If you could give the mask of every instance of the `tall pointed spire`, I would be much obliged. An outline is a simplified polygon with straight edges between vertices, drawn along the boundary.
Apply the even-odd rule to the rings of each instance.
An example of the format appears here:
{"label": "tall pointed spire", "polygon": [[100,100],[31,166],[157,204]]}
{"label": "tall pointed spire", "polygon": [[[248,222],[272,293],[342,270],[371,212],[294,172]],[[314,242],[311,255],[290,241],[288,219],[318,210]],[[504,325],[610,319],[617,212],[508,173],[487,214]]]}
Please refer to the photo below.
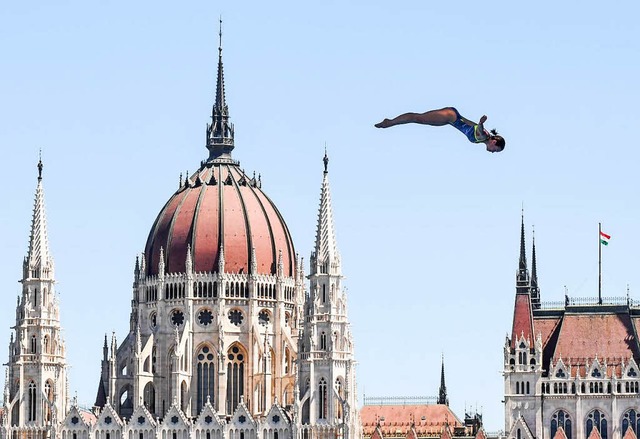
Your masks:
{"label": "tall pointed spire", "polygon": [[521,219],[521,226],[520,249],[519,265],[516,280],[516,293],[529,293],[529,276],[526,259],[525,244],[524,219],[524,213],[522,210]]}
{"label": "tall pointed spire", "polygon": [[533,231],[532,250],[532,261],[531,284],[530,292],[531,296],[531,301],[533,309],[537,309],[540,308],[540,290],[538,285],[537,272],[536,256],[535,239],[535,231]]}
{"label": "tall pointed spire", "polygon": [[325,154],[323,160],[324,168],[317,227],[315,246],[315,250],[312,256],[312,274],[320,273],[337,274],[341,274],[340,256],[338,251],[334,226],[329,183],[328,176],[328,164],[329,160],[325,149]]}
{"label": "tall pointed spire", "polygon": [[444,356],[442,355],[441,378],[440,388],[439,389],[438,404],[449,405],[449,402],[446,389],[445,380],[445,379]]}
{"label": "tall pointed spire", "polygon": [[225,96],[224,77],[222,57],[222,19],[220,19],[219,38],[219,51],[215,101],[212,110],[212,120],[211,124],[207,124],[206,135],[206,146],[209,151],[209,160],[213,160],[218,158],[231,159],[230,153],[234,148],[234,129],[233,124],[229,122],[229,111]]}
{"label": "tall pointed spire", "polygon": [[24,279],[33,278],[53,279],[53,261],[51,257],[49,249],[47,225],[45,207],[44,192],[42,184],[42,174],[43,166],[41,158],[38,163],[38,179],[35,197],[32,221],[28,254],[24,263]]}

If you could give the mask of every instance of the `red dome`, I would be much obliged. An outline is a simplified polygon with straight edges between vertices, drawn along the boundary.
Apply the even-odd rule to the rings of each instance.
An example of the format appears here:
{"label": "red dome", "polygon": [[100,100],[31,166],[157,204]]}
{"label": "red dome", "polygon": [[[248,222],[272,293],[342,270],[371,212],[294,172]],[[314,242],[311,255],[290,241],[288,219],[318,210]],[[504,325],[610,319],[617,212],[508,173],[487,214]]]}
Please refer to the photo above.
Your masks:
{"label": "red dome", "polygon": [[257,274],[276,274],[278,258],[281,251],[283,266],[283,275],[293,277],[295,273],[295,255],[293,243],[285,222],[274,204],[260,189],[260,184],[245,175],[235,163],[209,162],[193,175],[187,185],[183,185],[169,200],[158,215],[150,232],[145,249],[147,275],[158,275],[161,248],[165,255],[165,273],[185,273],[187,249],[191,245],[194,272],[218,272],[220,246],[224,248],[225,273],[249,273],[251,269],[252,247],[255,251]]}

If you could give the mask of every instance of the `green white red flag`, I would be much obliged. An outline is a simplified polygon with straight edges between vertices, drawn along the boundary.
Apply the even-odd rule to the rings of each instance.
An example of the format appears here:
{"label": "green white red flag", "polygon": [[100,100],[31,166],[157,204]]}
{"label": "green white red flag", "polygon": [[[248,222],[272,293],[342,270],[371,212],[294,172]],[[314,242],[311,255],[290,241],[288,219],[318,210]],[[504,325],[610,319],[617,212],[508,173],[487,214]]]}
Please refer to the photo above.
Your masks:
{"label": "green white red flag", "polygon": [[610,241],[611,236],[601,231],[600,232],[600,241],[601,245],[605,245],[605,246],[609,244],[609,239]]}

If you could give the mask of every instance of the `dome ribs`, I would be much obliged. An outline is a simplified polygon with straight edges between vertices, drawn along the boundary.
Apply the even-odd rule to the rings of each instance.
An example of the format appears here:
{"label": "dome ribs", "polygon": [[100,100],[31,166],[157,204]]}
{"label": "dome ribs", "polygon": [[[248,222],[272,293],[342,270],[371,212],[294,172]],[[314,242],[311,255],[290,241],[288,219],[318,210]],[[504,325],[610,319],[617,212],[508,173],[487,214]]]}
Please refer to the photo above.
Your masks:
{"label": "dome ribs", "polygon": [[[242,192],[241,187],[246,187],[246,179],[244,173],[237,168],[234,169],[239,173],[239,178],[235,179],[232,178],[233,185],[236,189],[242,210],[245,225],[247,246],[247,253],[246,264],[247,272],[250,272],[251,262],[251,249],[253,249],[251,223]],[[229,166],[229,176],[232,176],[231,168]],[[241,267],[241,269],[245,267]]]}
{"label": "dome ribs", "polygon": [[[169,244],[170,234],[174,216],[182,200],[186,195],[186,190],[181,193],[176,193],[167,203],[161,214],[158,217],[148,241],[146,253],[148,253],[148,274],[158,274],[158,266],[160,259],[160,248],[166,249]],[[166,262],[166,254],[165,259]]]}
{"label": "dome ribs", "polygon": [[[259,196],[258,193],[254,187],[249,187],[250,190],[258,207],[262,213],[262,218],[258,215],[253,219],[256,223],[261,220],[266,227],[265,231],[269,234],[270,251],[265,251],[261,248],[256,248],[256,258],[258,263],[264,266],[268,263],[267,269],[270,274],[275,274],[277,269],[277,249],[273,229],[264,205]],[[256,237],[256,241],[262,243],[266,237],[264,237],[258,233]],[[269,258],[267,259],[263,253],[269,253]]]}
{"label": "dome ribs", "polygon": [[[231,184],[220,185],[220,190],[224,200],[224,208],[222,211],[223,231],[225,263],[225,271],[231,273],[238,273],[240,269],[245,268],[248,272],[249,266],[244,266],[249,259],[249,250],[247,247],[247,235],[246,222],[243,217],[241,220],[238,215],[244,213],[240,195],[233,181],[232,171],[230,166],[225,166],[227,174],[224,178],[225,182],[230,180]],[[222,174],[220,180],[224,180]]]}
{"label": "dome ribs", "polygon": [[[268,196],[261,191],[259,191],[260,196],[264,198],[266,202],[261,202],[266,218],[269,223],[273,238],[274,260],[274,274],[275,272],[277,261],[277,250],[283,250],[283,256],[287,259],[283,261],[285,276],[293,276],[295,272],[292,264],[295,259],[295,255],[293,247],[293,243],[287,226],[285,222],[277,208]],[[276,233],[274,228],[270,224],[280,223],[281,227],[281,233]]]}
{"label": "dome ribs", "polygon": [[[200,212],[204,210],[202,205],[205,194],[207,190],[207,185],[203,183],[196,203],[194,215],[190,233],[191,238],[190,240],[191,252],[192,258],[196,253],[196,246],[198,242],[198,221]],[[206,181],[206,177],[205,179],[200,179],[200,171],[198,174],[198,180],[202,181],[202,180]],[[205,168],[204,172],[205,174],[207,170]]]}
{"label": "dome ribs", "polygon": [[166,273],[176,273],[185,271],[185,261],[187,249],[187,245],[190,241],[191,233],[193,225],[196,204],[200,190],[196,188],[192,188],[184,191],[184,196],[176,209],[171,222],[170,230],[165,249]]}

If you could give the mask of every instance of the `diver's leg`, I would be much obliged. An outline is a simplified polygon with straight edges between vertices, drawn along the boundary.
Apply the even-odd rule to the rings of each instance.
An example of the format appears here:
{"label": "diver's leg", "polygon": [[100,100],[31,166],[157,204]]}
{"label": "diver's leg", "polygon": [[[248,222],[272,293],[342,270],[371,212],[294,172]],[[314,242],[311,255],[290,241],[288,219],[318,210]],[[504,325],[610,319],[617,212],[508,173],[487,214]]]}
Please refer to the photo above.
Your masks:
{"label": "diver's leg", "polygon": [[422,113],[404,113],[392,119],[385,119],[381,122],[374,125],[379,128],[387,128],[393,126],[402,124],[413,123],[437,126],[441,126],[452,123],[456,120],[458,113],[451,106],[437,110],[433,110]]}

